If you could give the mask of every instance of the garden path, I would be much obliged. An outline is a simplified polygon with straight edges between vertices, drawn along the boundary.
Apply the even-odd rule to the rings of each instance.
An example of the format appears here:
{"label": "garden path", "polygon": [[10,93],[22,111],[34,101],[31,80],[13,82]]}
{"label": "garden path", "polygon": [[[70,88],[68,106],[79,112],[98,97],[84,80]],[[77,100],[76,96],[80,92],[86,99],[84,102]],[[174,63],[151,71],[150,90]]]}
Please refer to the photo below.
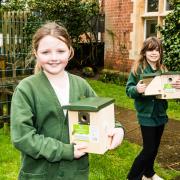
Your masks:
{"label": "garden path", "polygon": [[[163,167],[171,169],[176,169],[174,170],[180,171],[180,122],[172,119],[170,119],[165,128],[157,158],[157,162],[161,164]],[[122,108],[118,107],[115,107],[115,113],[116,119],[120,121],[125,128],[126,129],[125,138],[131,142],[136,143],[142,146],[142,142],[140,130],[139,126],[137,122],[135,111]]]}

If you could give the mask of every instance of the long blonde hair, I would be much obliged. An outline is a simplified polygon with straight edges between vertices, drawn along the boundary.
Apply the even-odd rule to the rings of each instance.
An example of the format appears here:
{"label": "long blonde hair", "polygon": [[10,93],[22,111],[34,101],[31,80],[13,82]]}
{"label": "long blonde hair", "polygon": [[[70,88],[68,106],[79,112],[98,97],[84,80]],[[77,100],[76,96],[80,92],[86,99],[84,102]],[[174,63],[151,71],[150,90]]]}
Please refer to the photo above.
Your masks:
{"label": "long blonde hair", "polygon": [[[34,56],[37,51],[39,44],[40,40],[45,37],[45,36],[50,35],[62,41],[67,45],[70,50],[70,54],[69,61],[74,56],[74,52],[71,41],[70,37],[65,27],[54,22],[48,22],[40,27],[35,33],[32,40],[32,55]],[[36,63],[34,71],[35,74],[39,72],[42,68],[40,64],[39,64],[37,60]]]}
{"label": "long blonde hair", "polygon": [[147,67],[148,63],[146,57],[146,51],[150,51],[156,49],[159,51],[160,55],[160,57],[156,64],[156,69],[159,70],[166,71],[166,67],[164,66],[162,61],[163,59],[163,49],[162,45],[161,40],[156,37],[151,37],[147,38],[144,42],[140,52],[140,58],[136,60],[133,66],[132,71],[134,75],[137,75],[139,70],[141,71],[141,74],[146,67]]}

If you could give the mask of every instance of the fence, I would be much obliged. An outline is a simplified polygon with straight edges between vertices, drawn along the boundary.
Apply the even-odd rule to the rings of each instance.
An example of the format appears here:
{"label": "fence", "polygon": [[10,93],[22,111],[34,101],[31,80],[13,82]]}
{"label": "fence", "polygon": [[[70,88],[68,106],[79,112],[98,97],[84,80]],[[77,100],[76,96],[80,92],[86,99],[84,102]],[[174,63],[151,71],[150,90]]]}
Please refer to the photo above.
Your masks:
{"label": "fence", "polygon": [[27,21],[28,13],[30,12],[20,11],[9,11],[7,12],[1,12],[0,19],[0,75],[0,128],[5,123],[9,122],[9,118],[11,98],[15,87],[21,79],[28,75],[32,73],[32,68],[25,69],[25,57],[27,56],[28,52],[28,39],[24,28],[28,22]]}
{"label": "fence", "polygon": [[16,62],[17,60],[24,59],[27,52],[28,47],[27,44],[27,37],[25,33],[24,28],[27,22],[27,20],[28,12],[20,11],[9,11],[7,12],[3,12],[1,15],[1,19],[2,31],[0,43],[1,47],[1,54],[6,62],[10,64]]}
{"label": "fence", "polygon": [[10,114],[10,107],[12,95],[14,91],[15,88],[20,81],[24,78],[28,76],[28,75],[33,73],[33,68],[25,68],[27,69],[21,68],[23,69],[12,69],[0,70],[0,74],[4,74],[4,75],[0,77],[0,128],[4,126],[2,125],[6,125],[9,124]]}

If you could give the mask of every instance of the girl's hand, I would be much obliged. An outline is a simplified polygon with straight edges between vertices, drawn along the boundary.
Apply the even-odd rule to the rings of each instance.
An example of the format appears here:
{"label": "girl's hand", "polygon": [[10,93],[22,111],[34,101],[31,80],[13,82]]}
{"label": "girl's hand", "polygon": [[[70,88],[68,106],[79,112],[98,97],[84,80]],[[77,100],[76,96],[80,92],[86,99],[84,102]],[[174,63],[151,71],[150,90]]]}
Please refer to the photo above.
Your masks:
{"label": "girl's hand", "polygon": [[146,88],[146,83],[145,85],[141,79],[136,86],[138,94],[139,93],[144,93]]}
{"label": "girl's hand", "polygon": [[173,87],[179,89],[180,89],[180,78],[173,83],[172,84]]}
{"label": "girl's hand", "polygon": [[74,158],[77,159],[86,154],[85,150],[87,149],[87,143],[83,142],[82,143],[78,143],[77,145],[77,142],[74,146]]}
{"label": "girl's hand", "polygon": [[114,149],[121,144],[124,136],[124,129],[120,127],[121,128],[114,128],[108,135],[108,136],[113,138],[112,139],[109,149],[111,150]]}

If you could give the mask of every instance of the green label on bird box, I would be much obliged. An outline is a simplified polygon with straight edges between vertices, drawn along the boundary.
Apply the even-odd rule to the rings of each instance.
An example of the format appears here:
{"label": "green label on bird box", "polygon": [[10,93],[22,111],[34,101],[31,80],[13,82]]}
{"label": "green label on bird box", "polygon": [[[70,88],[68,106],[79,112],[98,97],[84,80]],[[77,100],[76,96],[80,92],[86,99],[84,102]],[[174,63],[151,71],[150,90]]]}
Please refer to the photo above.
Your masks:
{"label": "green label on bird box", "polygon": [[73,126],[73,130],[72,135],[74,135],[75,140],[81,141],[85,141],[89,142],[89,136],[90,130],[89,129],[89,125],[75,124]]}
{"label": "green label on bird box", "polygon": [[99,141],[99,132],[97,128],[93,127],[92,127],[89,125],[78,124],[74,124],[73,126],[73,130],[72,134],[74,138],[75,141],[80,141],[91,142],[98,143]]}
{"label": "green label on bird box", "polygon": [[175,91],[175,87],[174,89],[170,83],[166,83],[165,85],[164,83],[164,91],[167,93],[174,93]]}

